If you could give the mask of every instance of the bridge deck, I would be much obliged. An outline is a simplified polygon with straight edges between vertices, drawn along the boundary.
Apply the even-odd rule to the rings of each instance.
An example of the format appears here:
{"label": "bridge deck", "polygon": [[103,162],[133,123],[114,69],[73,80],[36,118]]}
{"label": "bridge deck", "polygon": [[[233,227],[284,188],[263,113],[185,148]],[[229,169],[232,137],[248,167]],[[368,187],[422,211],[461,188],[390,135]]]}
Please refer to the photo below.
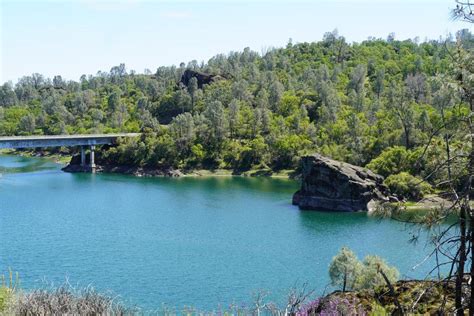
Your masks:
{"label": "bridge deck", "polygon": [[140,135],[140,133],[116,133],[114,134],[97,134],[65,135],[49,135],[27,136],[14,136],[0,137],[0,149],[5,148],[24,148],[47,147],[76,146],[112,144],[120,137],[136,137]]}

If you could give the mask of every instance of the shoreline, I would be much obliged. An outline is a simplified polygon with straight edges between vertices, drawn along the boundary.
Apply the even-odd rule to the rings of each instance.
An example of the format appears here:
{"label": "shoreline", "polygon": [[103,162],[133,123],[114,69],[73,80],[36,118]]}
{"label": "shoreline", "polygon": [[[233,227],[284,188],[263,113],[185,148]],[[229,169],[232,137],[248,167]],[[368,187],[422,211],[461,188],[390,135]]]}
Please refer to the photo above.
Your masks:
{"label": "shoreline", "polygon": [[18,156],[22,157],[33,158],[41,158],[50,159],[54,161],[55,163],[60,164],[64,166],[68,165],[71,157],[69,155],[55,154],[46,154],[42,152],[22,151],[18,151],[7,149],[0,149],[0,155]]}
{"label": "shoreline", "polygon": [[[214,169],[199,169],[185,170],[169,168],[152,168],[118,165],[103,165],[97,164],[96,169],[96,173],[110,173],[128,175],[139,177],[256,177],[282,179],[297,180],[299,176],[293,169],[283,169],[278,171],[274,171],[268,168],[254,169],[244,171],[240,173],[236,173],[231,169],[224,169],[220,168]],[[89,172],[78,165],[70,163],[73,156],[68,154],[52,154],[44,151],[40,152],[8,150],[0,150],[0,155],[7,155],[25,157],[50,159],[61,166],[61,170],[65,172],[74,173]]]}
{"label": "shoreline", "polygon": [[[230,169],[201,169],[185,170],[169,168],[151,168],[131,166],[115,165],[96,165],[95,173],[110,173],[128,175],[139,177],[256,177],[282,179],[293,180],[296,178],[291,175],[295,172],[292,170],[284,170],[276,172],[265,169],[256,169],[240,173],[236,173]],[[74,173],[91,172],[88,168],[85,169],[79,165],[71,164],[65,164],[61,170],[65,172]]]}

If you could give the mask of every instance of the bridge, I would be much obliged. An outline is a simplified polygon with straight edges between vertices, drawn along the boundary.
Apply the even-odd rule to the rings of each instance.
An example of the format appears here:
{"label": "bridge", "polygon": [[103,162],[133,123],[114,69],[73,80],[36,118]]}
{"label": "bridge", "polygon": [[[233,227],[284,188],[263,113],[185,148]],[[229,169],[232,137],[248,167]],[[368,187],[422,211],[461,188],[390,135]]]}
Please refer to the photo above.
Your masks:
{"label": "bridge", "polygon": [[[24,136],[16,136],[0,137],[0,149],[14,149],[27,148],[50,147],[63,147],[80,146],[81,150],[81,167],[85,170],[89,168],[90,171],[95,172],[95,146],[98,145],[113,144],[121,137],[136,137],[142,135],[139,133],[118,133],[114,134],[99,134],[77,135],[58,135]],[[90,149],[90,162],[89,166],[86,166],[86,149],[89,145]]]}

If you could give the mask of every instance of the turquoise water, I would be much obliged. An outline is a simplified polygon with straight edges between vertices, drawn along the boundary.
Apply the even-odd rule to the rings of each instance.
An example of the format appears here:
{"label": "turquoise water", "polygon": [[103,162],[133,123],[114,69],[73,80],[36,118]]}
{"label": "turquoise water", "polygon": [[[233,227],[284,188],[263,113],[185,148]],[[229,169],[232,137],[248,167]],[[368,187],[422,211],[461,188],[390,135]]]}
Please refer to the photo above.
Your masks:
{"label": "turquoise water", "polygon": [[180,308],[189,304],[202,310],[232,303],[252,302],[252,293],[261,289],[270,291],[270,299],[281,303],[289,287],[306,282],[321,294],[329,283],[327,269],[332,258],[344,244],[353,249],[360,258],[368,254],[381,255],[398,268],[404,277],[424,277],[430,266],[430,262],[412,271],[413,266],[422,261],[429,250],[423,241],[415,245],[409,243],[412,231],[397,221],[370,219],[363,213],[339,213],[302,212],[290,204],[292,194],[299,185],[294,181],[260,178],[139,178],[117,175],[70,174],[61,172],[58,165],[44,159],[0,156],[0,271],[6,271],[10,267],[20,273],[22,287],[27,288],[44,285],[44,279],[50,282],[61,283],[67,277],[72,284],[92,285],[101,290],[109,289],[131,303],[147,309],[159,308],[163,303]]}

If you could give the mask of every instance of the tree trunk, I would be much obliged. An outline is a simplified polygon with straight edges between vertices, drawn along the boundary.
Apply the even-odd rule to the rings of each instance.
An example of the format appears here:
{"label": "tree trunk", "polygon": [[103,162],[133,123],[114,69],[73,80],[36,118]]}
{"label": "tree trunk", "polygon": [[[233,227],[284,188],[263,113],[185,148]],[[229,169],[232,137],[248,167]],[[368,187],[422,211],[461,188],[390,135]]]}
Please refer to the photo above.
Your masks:
{"label": "tree trunk", "polygon": [[395,305],[397,308],[394,312],[393,314],[396,315],[404,315],[404,311],[396,295],[396,294],[395,290],[393,286],[390,282],[388,278],[381,268],[379,268],[378,271],[381,274],[389,289],[390,295],[393,297]]}
{"label": "tree trunk", "polygon": [[470,250],[471,263],[470,272],[470,290],[471,292],[470,297],[469,310],[469,314],[470,316],[474,316],[474,264],[472,263],[474,258],[473,252],[474,250],[474,229],[473,231],[474,225],[474,215],[473,217],[471,213],[470,220]]}
{"label": "tree trunk", "polygon": [[[447,132],[444,135],[447,158],[447,163],[448,179],[450,184],[452,183],[451,180],[452,180],[451,167],[450,147],[449,142],[449,136]],[[447,126],[443,107],[442,109],[441,107],[441,113],[442,121],[443,125]]]}
{"label": "tree trunk", "polygon": [[[347,271],[346,271],[345,271],[344,275],[343,286],[343,294],[346,290],[347,276]],[[348,270],[346,268],[345,268],[345,270]]]}
{"label": "tree trunk", "polygon": [[474,97],[471,93],[469,96],[470,106],[470,110],[471,114],[468,120],[470,134],[471,144],[471,148],[469,160],[468,173],[468,182],[466,196],[466,203],[467,213],[470,218],[470,223],[469,228],[471,232],[470,237],[470,244],[471,248],[470,255],[471,262],[470,277],[470,292],[469,315],[474,316],[474,216],[473,212],[471,208],[471,200],[470,196],[473,186],[474,162],[474,126],[472,116],[474,113]]}
{"label": "tree trunk", "polygon": [[450,184],[452,179],[451,172],[451,166],[450,159],[451,161],[450,152],[449,139],[449,135],[447,134],[445,134],[445,141],[447,157],[447,163],[448,179],[450,182]]}
{"label": "tree trunk", "polygon": [[405,138],[405,145],[406,149],[410,149],[410,131],[408,127],[404,124],[403,125],[404,132]]}
{"label": "tree trunk", "polygon": [[462,303],[462,289],[465,263],[466,259],[466,210],[464,206],[460,209],[460,237],[459,256],[455,287],[455,302],[456,314],[459,316],[464,316],[464,311]]}

